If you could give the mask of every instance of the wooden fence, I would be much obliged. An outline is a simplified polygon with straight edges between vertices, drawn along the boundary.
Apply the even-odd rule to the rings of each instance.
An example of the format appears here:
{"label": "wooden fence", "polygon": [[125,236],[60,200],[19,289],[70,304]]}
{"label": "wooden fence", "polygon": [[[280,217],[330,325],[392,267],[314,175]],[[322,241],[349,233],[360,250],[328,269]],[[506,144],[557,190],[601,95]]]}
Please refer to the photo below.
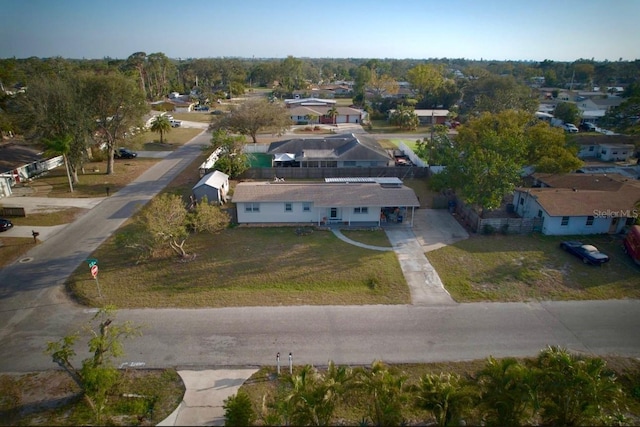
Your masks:
{"label": "wooden fence", "polygon": [[396,177],[401,179],[418,178],[423,178],[429,175],[428,168],[413,167],[365,167],[319,168],[297,168],[287,167],[265,168],[251,168],[243,173],[239,178],[244,179],[267,180],[272,180],[276,177],[294,180],[299,179],[316,179],[350,177]]}
{"label": "wooden fence", "polygon": [[534,232],[540,232],[542,228],[543,218],[517,218],[509,217],[487,218],[481,218],[472,208],[457,200],[456,201],[455,212],[461,219],[464,224],[474,232],[478,233],[487,234],[499,233],[506,234],[528,234]]}

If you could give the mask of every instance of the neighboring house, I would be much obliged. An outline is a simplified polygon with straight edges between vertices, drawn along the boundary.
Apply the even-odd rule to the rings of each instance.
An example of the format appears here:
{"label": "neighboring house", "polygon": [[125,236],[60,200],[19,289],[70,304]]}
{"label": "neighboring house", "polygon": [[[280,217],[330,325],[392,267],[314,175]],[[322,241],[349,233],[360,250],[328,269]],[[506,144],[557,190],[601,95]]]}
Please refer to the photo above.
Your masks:
{"label": "neighboring house", "polygon": [[222,204],[227,201],[227,195],[229,191],[229,176],[226,174],[216,170],[202,177],[192,189],[193,196],[199,203],[205,195],[208,202]]}
{"label": "neighboring house", "polygon": [[564,174],[555,175],[543,174],[535,174],[538,188],[519,188],[515,190],[513,202],[515,211],[522,218],[541,218],[543,222],[541,232],[547,235],[578,235],[612,233],[620,233],[626,225],[633,223],[640,213],[637,205],[640,201],[640,182],[618,175]]}
{"label": "neighboring house", "polygon": [[50,158],[43,158],[41,151],[37,150],[30,146],[19,143],[10,142],[0,145],[0,198],[9,196],[13,193],[12,187],[22,182],[27,182],[46,172],[54,169],[64,164],[62,155]]}
{"label": "neighboring house", "polygon": [[407,213],[411,212],[412,222],[414,208],[419,207],[419,202],[413,190],[405,186],[396,178],[344,178],[326,182],[304,183],[272,182],[241,182],[234,188],[233,201],[237,207],[238,224],[309,224],[318,225],[337,224],[369,226],[408,221]]}
{"label": "neighboring house", "polygon": [[621,135],[596,135],[580,136],[573,137],[579,148],[578,157],[582,159],[594,158],[604,161],[618,161],[627,162],[634,155],[635,147],[634,145],[635,141],[634,137]]}
{"label": "neighboring house", "polygon": [[295,123],[314,124],[344,124],[346,123],[361,124],[363,118],[364,112],[361,110],[349,107],[336,107],[337,114],[335,118],[330,116],[329,111],[334,107],[322,106],[296,106],[294,107],[289,107],[291,120]]}
{"label": "neighboring house", "polygon": [[336,104],[335,100],[316,98],[296,98],[294,99],[286,99],[284,100],[286,108],[291,108],[301,106],[328,107],[330,108]]}
{"label": "neighboring house", "polygon": [[[447,120],[448,120],[449,110],[441,109],[417,109],[413,111],[417,115],[421,125],[440,124],[444,125]],[[390,117],[397,110],[391,109],[388,113]]]}
{"label": "neighboring house", "polygon": [[390,154],[380,146],[377,140],[367,135],[357,134],[342,134],[320,138],[294,139],[274,142],[270,144],[267,153],[274,156],[273,163],[275,167],[286,166],[304,168],[309,167],[385,167],[393,165],[394,160]]}

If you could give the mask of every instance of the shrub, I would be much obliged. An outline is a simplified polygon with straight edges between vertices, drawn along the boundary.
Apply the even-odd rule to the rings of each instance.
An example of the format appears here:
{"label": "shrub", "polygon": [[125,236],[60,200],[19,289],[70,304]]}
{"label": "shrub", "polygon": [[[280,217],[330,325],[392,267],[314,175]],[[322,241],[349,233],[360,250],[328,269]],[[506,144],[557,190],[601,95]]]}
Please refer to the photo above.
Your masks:
{"label": "shrub", "polygon": [[223,407],[225,411],[225,426],[247,426],[252,425],[255,418],[255,413],[253,409],[251,400],[245,392],[240,391],[237,394],[230,397],[224,401]]}

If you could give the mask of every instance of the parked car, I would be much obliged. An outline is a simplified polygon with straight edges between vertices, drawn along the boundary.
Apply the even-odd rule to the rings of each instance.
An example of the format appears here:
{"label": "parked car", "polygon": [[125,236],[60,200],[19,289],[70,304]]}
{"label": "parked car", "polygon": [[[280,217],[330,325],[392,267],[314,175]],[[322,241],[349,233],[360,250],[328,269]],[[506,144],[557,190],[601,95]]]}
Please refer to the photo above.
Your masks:
{"label": "parked car", "polygon": [[182,121],[173,119],[170,120],[171,127],[180,127],[182,123]]}
{"label": "parked car", "polygon": [[574,124],[570,123],[566,123],[563,125],[563,129],[567,132],[572,133],[576,133],[580,131],[578,129]]}
{"label": "parked car", "polygon": [[625,252],[629,255],[634,262],[640,265],[640,225],[633,225],[629,230],[623,242],[623,248]]}
{"label": "parked car", "polygon": [[597,130],[597,128],[595,124],[590,122],[582,122],[580,125],[580,129],[590,132],[596,132]]}
{"label": "parked car", "polygon": [[9,229],[13,227],[13,225],[11,221],[7,219],[4,219],[0,218],[0,232],[9,230]]}
{"label": "parked car", "polygon": [[137,153],[125,148],[120,148],[114,152],[114,158],[121,159],[132,159],[137,157]]}
{"label": "parked car", "polygon": [[560,248],[572,254],[581,259],[585,264],[600,265],[610,261],[609,256],[599,251],[595,246],[576,241],[564,241],[560,243]]}

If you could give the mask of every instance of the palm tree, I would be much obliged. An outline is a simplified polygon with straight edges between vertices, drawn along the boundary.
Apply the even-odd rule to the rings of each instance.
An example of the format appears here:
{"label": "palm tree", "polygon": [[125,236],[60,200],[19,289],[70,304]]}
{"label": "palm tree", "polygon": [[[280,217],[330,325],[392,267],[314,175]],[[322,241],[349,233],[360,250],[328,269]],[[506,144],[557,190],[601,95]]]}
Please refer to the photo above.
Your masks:
{"label": "palm tree", "polygon": [[538,400],[542,410],[541,415],[544,424],[563,425],[586,425],[600,423],[604,416],[617,412],[617,400],[620,396],[621,390],[616,382],[614,374],[607,370],[605,362],[599,358],[582,358],[570,353],[565,349],[554,347],[549,347],[540,353],[536,362],[537,374]]}
{"label": "palm tree", "polygon": [[71,145],[72,139],[71,135],[66,134],[62,135],[57,135],[49,139],[42,139],[45,146],[45,156],[62,156],[65,166],[69,184],[70,192],[74,192],[67,157],[71,149]]}
{"label": "palm tree", "polygon": [[332,106],[330,110],[327,112],[327,116],[329,116],[332,120],[332,124],[335,125],[336,123],[336,119],[338,115],[338,111],[336,107],[334,106]]}
{"label": "palm tree", "polygon": [[442,373],[438,375],[432,374],[426,374],[421,377],[417,389],[416,406],[429,411],[433,414],[436,419],[438,426],[460,425],[463,417],[473,406],[475,394],[474,390],[463,378],[456,374],[446,374]]}
{"label": "palm tree", "polygon": [[484,367],[478,374],[478,382],[481,391],[479,408],[482,409],[486,425],[505,426],[514,426],[526,424],[532,415],[535,397],[534,392],[533,376],[531,370],[513,358],[500,359],[499,361],[490,356]]}
{"label": "palm tree", "polygon": [[400,425],[404,422],[402,412],[407,396],[405,389],[406,376],[393,373],[381,361],[377,361],[372,364],[371,369],[362,369],[358,371],[357,378],[355,386],[365,394],[369,401],[368,415],[375,425],[381,426],[394,425]]}
{"label": "palm tree", "polygon": [[158,132],[160,135],[160,143],[163,143],[163,137],[165,132],[171,132],[171,124],[168,117],[163,115],[159,115],[154,118],[151,122],[150,130],[154,132]]}

